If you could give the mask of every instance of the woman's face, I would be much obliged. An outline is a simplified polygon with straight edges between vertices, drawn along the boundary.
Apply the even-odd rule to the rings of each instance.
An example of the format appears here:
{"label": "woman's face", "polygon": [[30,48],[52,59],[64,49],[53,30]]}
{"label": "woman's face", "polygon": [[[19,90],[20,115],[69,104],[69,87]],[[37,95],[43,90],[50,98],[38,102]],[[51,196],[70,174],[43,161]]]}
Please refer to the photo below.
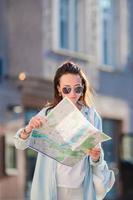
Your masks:
{"label": "woman's face", "polygon": [[76,105],[77,102],[81,96],[83,91],[82,82],[80,77],[77,73],[77,75],[73,74],[68,73],[70,74],[65,74],[61,76],[60,81],[60,85],[58,86],[58,90],[60,94],[61,94],[63,98],[66,97],[67,97]]}

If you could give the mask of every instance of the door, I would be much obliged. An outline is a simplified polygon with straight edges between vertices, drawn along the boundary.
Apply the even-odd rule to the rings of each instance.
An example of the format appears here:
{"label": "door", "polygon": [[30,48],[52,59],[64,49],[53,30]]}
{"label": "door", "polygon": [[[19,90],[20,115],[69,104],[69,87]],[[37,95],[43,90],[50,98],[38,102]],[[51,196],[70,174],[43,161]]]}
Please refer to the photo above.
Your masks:
{"label": "door", "polygon": [[105,200],[114,200],[119,199],[120,193],[120,185],[119,168],[119,141],[120,137],[121,121],[110,119],[103,118],[103,131],[112,138],[112,139],[106,142],[102,143],[102,146],[104,150],[104,157],[107,162],[110,169],[114,169],[113,170],[115,173],[116,181],[113,187],[109,193],[106,196]]}

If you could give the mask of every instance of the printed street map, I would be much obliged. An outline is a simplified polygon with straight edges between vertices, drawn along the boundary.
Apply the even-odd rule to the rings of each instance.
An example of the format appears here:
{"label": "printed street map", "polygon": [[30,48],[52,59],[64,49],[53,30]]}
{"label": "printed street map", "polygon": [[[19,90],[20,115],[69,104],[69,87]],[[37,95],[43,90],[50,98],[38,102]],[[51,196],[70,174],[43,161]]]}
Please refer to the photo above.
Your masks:
{"label": "printed street map", "polygon": [[33,130],[30,141],[29,146],[31,148],[43,154],[48,156],[65,165],[72,166],[74,165],[82,159],[86,154],[86,150],[94,147],[98,144],[104,141],[110,140],[111,138],[105,134],[94,127],[83,115],[69,99],[65,97],[57,106],[48,113],[47,118],[47,122],[39,129],[37,129]]}

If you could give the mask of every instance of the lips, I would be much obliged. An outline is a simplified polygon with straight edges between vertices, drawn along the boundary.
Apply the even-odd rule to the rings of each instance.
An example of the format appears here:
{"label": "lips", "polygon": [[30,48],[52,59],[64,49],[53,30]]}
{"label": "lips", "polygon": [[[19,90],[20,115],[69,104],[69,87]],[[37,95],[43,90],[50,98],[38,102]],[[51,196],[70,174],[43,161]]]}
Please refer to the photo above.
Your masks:
{"label": "lips", "polygon": [[70,98],[71,102],[72,101],[75,105],[77,101],[77,98]]}

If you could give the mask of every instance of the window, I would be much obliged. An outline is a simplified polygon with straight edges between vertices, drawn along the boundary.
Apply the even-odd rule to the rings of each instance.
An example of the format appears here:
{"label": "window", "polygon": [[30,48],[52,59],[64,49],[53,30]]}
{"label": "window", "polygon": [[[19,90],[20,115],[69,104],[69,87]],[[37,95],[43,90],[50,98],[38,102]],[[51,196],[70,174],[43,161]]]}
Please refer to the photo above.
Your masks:
{"label": "window", "polygon": [[102,63],[105,65],[113,66],[114,64],[113,59],[114,61],[114,47],[113,49],[114,44],[115,26],[114,22],[113,21],[113,9],[112,0],[100,0],[101,12],[101,18],[102,30],[101,28],[102,33],[101,34],[102,38],[101,42],[102,40],[101,48],[102,46]]}
{"label": "window", "polygon": [[126,162],[132,163],[133,165],[133,134],[127,134],[129,135],[124,135],[122,139],[122,160]]}
{"label": "window", "polygon": [[107,119],[103,119],[103,131],[109,135],[113,140],[109,140],[108,142],[104,143],[103,142],[103,147],[106,149],[105,154],[105,158],[108,162],[112,163],[110,162],[117,162],[117,148],[116,150],[117,144],[116,145],[117,139],[117,135],[115,135],[115,132],[117,132],[116,122],[115,120]]}
{"label": "window", "polygon": [[[111,168],[115,171],[116,175],[119,175],[118,174],[118,159],[119,153],[118,148],[119,150],[118,142],[120,138],[119,139],[120,125],[120,121],[109,119],[105,119],[104,117],[103,122],[103,131],[107,134],[113,139],[106,142],[102,144],[104,151],[104,157],[107,162],[109,166],[109,168]],[[119,192],[118,188],[119,182],[118,176],[117,176],[116,176],[116,180],[115,184],[112,189],[107,195],[105,199],[107,198],[107,200],[112,200],[117,199],[118,195],[119,197]]]}
{"label": "window", "polygon": [[78,42],[77,44],[77,0],[59,0],[59,47],[62,48],[71,50],[76,51],[78,47],[77,46]]}
{"label": "window", "polygon": [[[78,51],[78,39],[79,23],[78,19],[76,19],[80,17],[77,14],[77,10],[79,9],[78,0],[54,0],[53,3],[53,8],[52,12],[53,16],[53,45],[54,49],[59,50],[61,49],[73,51]],[[78,21],[78,23],[76,22]]]}
{"label": "window", "polygon": [[9,134],[5,136],[5,170],[6,174],[11,175],[15,175],[17,172],[17,153],[16,149],[14,145],[13,135],[11,134]]}

